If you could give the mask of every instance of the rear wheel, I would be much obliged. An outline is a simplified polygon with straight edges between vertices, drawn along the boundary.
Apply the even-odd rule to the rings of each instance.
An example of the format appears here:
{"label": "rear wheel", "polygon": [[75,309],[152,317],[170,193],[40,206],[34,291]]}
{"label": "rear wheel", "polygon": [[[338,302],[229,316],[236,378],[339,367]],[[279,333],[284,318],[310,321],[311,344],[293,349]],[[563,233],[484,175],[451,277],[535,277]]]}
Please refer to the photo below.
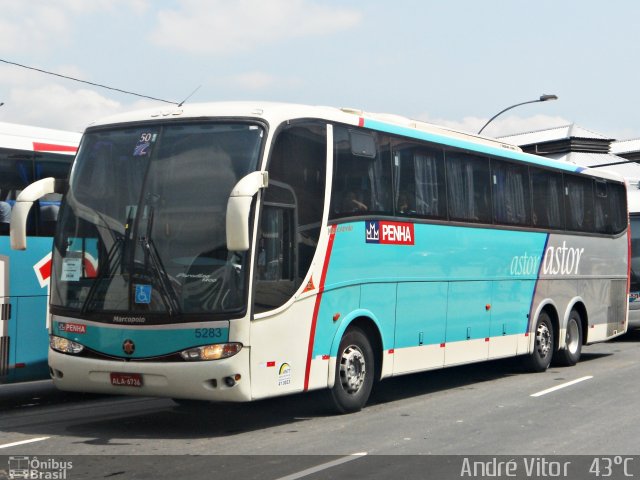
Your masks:
{"label": "rear wheel", "polygon": [[354,328],[347,331],[340,342],[337,358],[334,385],[330,391],[330,395],[334,406],[339,413],[349,413],[361,410],[368,400],[374,381],[374,356],[370,341],[361,329]]}
{"label": "rear wheel", "polygon": [[582,324],[580,314],[576,311],[572,309],[567,323],[565,344],[566,345],[565,349],[557,351],[554,357],[555,362],[559,365],[566,366],[574,366],[579,360],[581,355],[582,339]]}
{"label": "rear wheel", "polygon": [[543,372],[549,367],[554,353],[554,334],[552,321],[548,314],[543,310],[538,317],[534,331],[534,349],[531,355],[526,358],[526,365],[527,369],[533,372]]}

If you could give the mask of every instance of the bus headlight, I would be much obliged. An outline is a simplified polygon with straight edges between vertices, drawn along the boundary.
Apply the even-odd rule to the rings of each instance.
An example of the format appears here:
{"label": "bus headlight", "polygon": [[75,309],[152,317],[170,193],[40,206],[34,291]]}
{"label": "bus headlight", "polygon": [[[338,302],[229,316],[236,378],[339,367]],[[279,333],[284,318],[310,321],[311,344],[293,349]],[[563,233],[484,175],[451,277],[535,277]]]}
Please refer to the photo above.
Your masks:
{"label": "bus headlight", "polygon": [[79,354],[84,350],[84,346],[78,343],[65,338],[60,337],[51,335],[50,338],[50,347],[54,350],[64,353],[71,354]]}
{"label": "bus headlight", "polygon": [[242,349],[243,345],[240,343],[226,343],[224,344],[216,344],[197,347],[192,348],[182,351],[181,355],[184,360],[193,361],[212,360],[216,360],[230,357],[238,353]]}

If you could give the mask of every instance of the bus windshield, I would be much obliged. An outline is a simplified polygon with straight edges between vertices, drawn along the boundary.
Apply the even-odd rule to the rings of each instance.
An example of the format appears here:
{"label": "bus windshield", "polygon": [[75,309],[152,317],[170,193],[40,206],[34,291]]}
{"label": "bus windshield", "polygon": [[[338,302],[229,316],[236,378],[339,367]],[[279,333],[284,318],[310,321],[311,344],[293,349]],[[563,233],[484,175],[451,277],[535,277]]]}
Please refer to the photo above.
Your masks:
{"label": "bus windshield", "polygon": [[97,321],[121,323],[167,323],[196,320],[193,315],[232,315],[245,310],[247,254],[230,252],[226,248],[225,216],[228,197],[234,185],[243,177],[257,168],[265,130],[259,124],[241,123],[199,122],[140,125],[90,130],[84,136],[71,174],[69,189],[62,208],[54,247],[52,275],[57,279],[52,295],[52,312],[73,316],[79,314]]}

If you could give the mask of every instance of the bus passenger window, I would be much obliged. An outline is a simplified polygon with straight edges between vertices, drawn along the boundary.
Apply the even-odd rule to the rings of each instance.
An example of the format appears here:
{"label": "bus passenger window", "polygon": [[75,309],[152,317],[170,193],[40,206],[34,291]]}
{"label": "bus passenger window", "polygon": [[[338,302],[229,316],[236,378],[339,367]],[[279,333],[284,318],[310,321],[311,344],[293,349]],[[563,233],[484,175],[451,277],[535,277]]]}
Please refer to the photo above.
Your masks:
{"label": "bus passenger window", "polygon": [[446,152],[447,182],[449,216],[451,220],[457,220],[487,223],[491,223],[491,205],[490,200],[491,196],[489,178],[489,162],[487,158],[456,152]]}
{"label": "bus passenger window", "polygon": [[435,218],[446,218],[446,195],[444,161],[441,150],[418,147],[411,143],[403,142],[394,149],[393,155],[395,206],[395,214],[405,216]]}
{"label": "bus passenger window", "polygon": [[628,220],[627,217],[627,200],[626,189],[624,185],[615,183],[607,183],[608,187],[609,220],[611,230],[607,233],[617,234],[623,232],[627,227]]}
{"label": "bus passenger window", "polygon": [[[35,180],[51,177],[56,179],[65,180],[68,178],[73,156],[55,153],[42,152],[38,152],[35,156],[34,168]],[[59,209],[61,203],[62,195],[58,193],[52,193],[46,195],[37,202],[36,215],[36,234],[39,236],[54,236]]]}
{"label": "bus passenger window", "polygon": [[600,180],[595,180],[595,229],[597,233],[614,234],[618,234],[625,230],[627,225],[626,214],[626,191],[623,185]]}
{"label": "bus passenger window", "polygon": [[575,176],[565,175],[565,197],[566,201],[565,205],[567,222],[567,229],[577,231],[589,232],[594,230],[594,202],[593,179]]}
{"label": "bus passenger window", "polygon": [[[21,150],[16,150],[5,148],[0,148],[0,235],[4,236],[9,235],[9,224],[12,210],[15,204],[17,197],[24,188],[33,181],[32,173],[33,169],[33,152]],[[27,223],[27,235],[33,235],[34,231],[34,212],[30,211]]]}
{"label": "bus passenger window", "polygon": [[514,165],[496,160],[492,160],[492,169],[493,207],[495,222],[499,224],[516,225],[526,225],[530,224],[531,210],[529,188],[529,177],[527,167],[520,165]]}
{"label": "bus passenger window", "polygon": [[533,209],[532,222],[535,227],[541,228],[564,229],[565,225],[563,185],[561,173],[548,171],[536,168],[530,168],[531,183],[533,191]]}
{"label": "bus passenger window", "polygon": [[369,214],[382,214],[391,215],[394,210],[392,205],[390,155],[389,143],[386,137],[367,132],[352,131],[337,125],[334,129],[334,164],[330,218],[335,218]]}

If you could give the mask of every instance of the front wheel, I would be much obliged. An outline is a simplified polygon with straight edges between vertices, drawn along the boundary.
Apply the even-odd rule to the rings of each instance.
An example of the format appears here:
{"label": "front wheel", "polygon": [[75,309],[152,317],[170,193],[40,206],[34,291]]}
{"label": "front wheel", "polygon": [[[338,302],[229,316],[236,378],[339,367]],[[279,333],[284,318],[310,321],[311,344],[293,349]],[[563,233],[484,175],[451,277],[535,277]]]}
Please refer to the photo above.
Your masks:
{"label": "front wheel", "polygon": [[334,387],[329,391],[334,406],[339,413],[348,413],[360,411],[368,400],[374,381],[374,356],[370,341],[361,329],[353,328],[346,332],[340,343],[337,357]]}
{"label": "front wheel", "polygon": [[579,360],[581,355],[582,337],[582,324],[580,314],[576,311],[572,309],[567,323],[566,332],[565,349],[557,351],[554,357],[555,363],[562,366],[574,366]]}
{"label": "front wheel", "polygon": [[525,363],[526,368],[533,372],[543,372],[549,367],[554,353],[554,334],[552,321],[548,314],[543,310],[538,317],[534,333],[534,349],[531,355],[526,358]]}

